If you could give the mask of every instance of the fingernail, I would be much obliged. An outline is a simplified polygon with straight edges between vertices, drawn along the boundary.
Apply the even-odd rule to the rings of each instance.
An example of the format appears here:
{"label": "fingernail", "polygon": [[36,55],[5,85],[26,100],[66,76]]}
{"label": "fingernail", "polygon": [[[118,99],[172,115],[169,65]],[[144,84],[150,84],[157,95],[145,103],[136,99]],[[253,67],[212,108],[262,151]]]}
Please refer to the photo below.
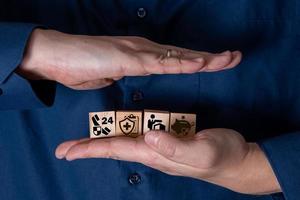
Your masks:
{"label": "fingernail", "polygon": [[64,155],[56,155],[56,158],[59,159],[63,159],[64,157]]}
{"label": "fingernail", "polygon": [[55,152],[55,155],[57,159],[63,159],[65,155],[61,153],[57,152]]}
{"label": "fingernail", "polygon": [[70,156],[66,156],[66,160],[68,161],[72,161],[76,159],[75,157]]}
{"label": "fingernail", "polygon": [[150,132],[146,134],[145,138],[145,142],[148,144],[156,146],[158,141],[159,135],[159,133],[155,132]]}
{"label": "fingernail", "polygon": [[230,50],[227,50],[221,53],[218,54],[220,55],[226,55],[232,52],[228,51]]}
{"label": "fingernail", "polygon": [[233,51],[232,53],[234,57],[242,53],[239,51]]}

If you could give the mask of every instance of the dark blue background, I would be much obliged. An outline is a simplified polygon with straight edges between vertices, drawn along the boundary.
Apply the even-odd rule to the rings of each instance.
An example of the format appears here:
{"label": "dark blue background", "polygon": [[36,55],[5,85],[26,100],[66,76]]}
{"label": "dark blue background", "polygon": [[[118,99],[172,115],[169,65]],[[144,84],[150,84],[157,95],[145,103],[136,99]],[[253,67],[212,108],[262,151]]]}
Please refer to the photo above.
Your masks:
{"label": "dark blue background", "polygon": [[[205,182],[188,178],[170,176],[139,164],[112,160],[98,159],[81,160],[72,162],[56,159],[54,153],[56,146],[63,141],[88,136],[88,112],[95,111],[126,109],[160,109],[178,112],[197,112],[198,130],[214,127],[232,128],[240,132],[249,141],[258,142],[266,153],[288,200],[299,199],[300,190],[300,95],[299,4],[297,0],[246,0],[228,1],[214,0],[140,1],[126,0],[104,1],[88,0],[83,1],[67,0],[56,0],[48,1],[36,0],[26,1],[0,1],[0,86],[2,93],[0,97],[0,192],[0,199],[119,199],[156,199],[221,200],[283,199],[282,194],[259,196],[242,195]],[[33,28],[40,26],[75,34],[102,35],[131,35],[142,36],[157,42],[198,50],[216,52],[227,50],[241,50],[244,55],[242,63],[236,69],[214,73],[199,73],[191,75],[155,75],[147,77],[127,77],[104,89],[91,91],[74,91],[58,84],[55,93],[53,83],[30,82],[17,75],[14,71],[21,61],[26,42]],[[132,173],[138,173],[141,177],[141,183],[134,185],[129,184],[128,179]],[[146,16],[142,18],[137,15],[137,8],[145,8]],[[133,96],[137,93],[142,93],[143,99],[135,102]]]}

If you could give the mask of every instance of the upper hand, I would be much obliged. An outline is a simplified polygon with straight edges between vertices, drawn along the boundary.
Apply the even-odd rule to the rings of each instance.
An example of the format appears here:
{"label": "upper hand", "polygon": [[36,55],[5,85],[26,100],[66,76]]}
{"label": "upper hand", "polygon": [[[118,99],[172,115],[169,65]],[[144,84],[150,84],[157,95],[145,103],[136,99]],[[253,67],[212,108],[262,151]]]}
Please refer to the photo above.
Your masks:
{"label": "upper hand", "polygon": [[228,188],[237,192],[251,194],[266,194],[280,191],[280,187],[267,159],[262,151],[256,143],[247,143],[240,134],[232,130],[226,129],[209,129],[200,132],[191,138],[183,138],[179,139],[163,132],[149,132],[143,137],[133,138],[121,137],[98,139],[85,139],[66,142],[60,145],[56,150],[56,154],[57,158],[70,160],[86,158],[109,158],[137,162],[141,163],[171,175],[186,176],[203,180]]}
{"label": "upper hand", "polygon": [[[162,45],[140,37],[120,37],[96,36],[72,35],[50,30],[35,29],[33,32],[28,43],[26,52],[22,63],[18,70],[19,73],[29,79],[45,79],[57,81],[71,88],[78,89],[92,89],[104,87],[125,76],[143,76],[153,74],[173,74],[218,71],[235,67],[241,60],[241,54],[238,50],[233,52],[227,51],[220,54],[214,54],[190,50],[166,45]],[[167,49],[172,50],[169,58],[167,57]]]}

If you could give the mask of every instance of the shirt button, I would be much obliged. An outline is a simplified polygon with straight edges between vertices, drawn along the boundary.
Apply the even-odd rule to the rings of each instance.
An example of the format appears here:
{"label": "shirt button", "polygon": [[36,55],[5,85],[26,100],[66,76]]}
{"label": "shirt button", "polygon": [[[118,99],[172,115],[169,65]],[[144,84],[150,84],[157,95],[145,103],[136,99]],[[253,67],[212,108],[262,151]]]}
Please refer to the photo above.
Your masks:
{"label": "shirt button", "polygon": [[4,94],[3,93],[3,91],[0,87],[0,95]]}
{"label": "shirt button", "polygon": [[141,181],[141,176],[139,174],[135,173],[133,174],[131,174],[128,179],[129,183],[132,185],[136,185],[140,183]]}
{"label": "shirt button", "polygon": [[140,18],[144,18],[147,14],[147,13],[146,9],[141,7],[142,8],[138,8],[137,11],[137,16]]}
{"label": "shirt button", "polygon": [[140,101],[144,99],[144,95],[143,92],[139,91],[135,91],[132,95],[132,100],[136,102]]}

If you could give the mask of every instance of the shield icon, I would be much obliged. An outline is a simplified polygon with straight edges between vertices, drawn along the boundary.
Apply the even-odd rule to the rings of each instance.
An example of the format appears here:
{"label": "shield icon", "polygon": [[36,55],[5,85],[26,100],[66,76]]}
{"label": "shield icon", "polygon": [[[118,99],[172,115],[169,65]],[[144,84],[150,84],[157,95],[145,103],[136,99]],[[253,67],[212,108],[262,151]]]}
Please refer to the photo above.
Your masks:
{"label": "shield icon", "polygon": [[136,120],[133,120],[129,117],[124,118],[123,120],[119,121],[119,126],[122,132],[126,135],[128,135],[134,132],[135,129],[136,131]]}

